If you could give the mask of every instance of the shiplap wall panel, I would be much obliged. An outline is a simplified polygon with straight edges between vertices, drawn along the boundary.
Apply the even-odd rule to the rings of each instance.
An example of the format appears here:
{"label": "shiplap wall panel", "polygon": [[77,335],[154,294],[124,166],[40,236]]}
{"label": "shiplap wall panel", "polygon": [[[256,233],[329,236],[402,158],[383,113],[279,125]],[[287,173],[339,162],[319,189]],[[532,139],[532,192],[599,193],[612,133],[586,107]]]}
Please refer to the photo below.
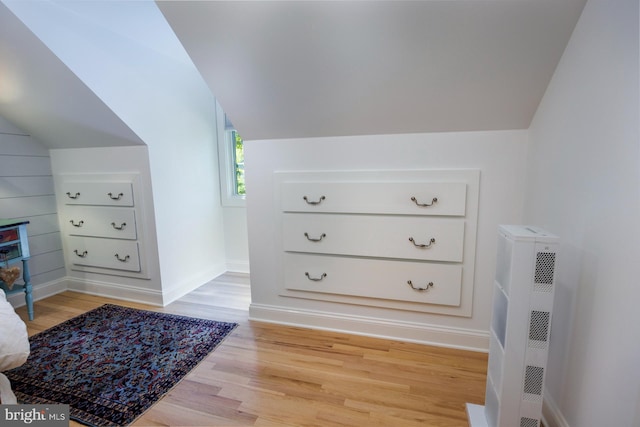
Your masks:
{"label": "shiplap wall panel", "polygon": [[52,233],[55,232],[59,232],[60,230],[57,213],[51,214],[32,217],[29,218],[30,223],[28,226],[27,233],[30,237],[42,234]]}
{"label": "shiplap wall panel", "polygon": [[32,275],[32,283],[34,287],[37,287],[38,285],[56,281],[65,276],[66,276],[66,269],[63,267],[57,269],[37,274],[38,275]]}
{"label": "shiplap wall panel", "polygon": [[[63,255],[61,251],[59,251],[31,257],[29,261],[29,266],[32,284],[34,286],[64,277],[66,274],[64,267],[59,267],[60,263],[64,263]],[[22,277],[16,283],[23,284]]]}
{"label": "shiplap wall panel", "polygon": [[[26,177],[33,176],[52,176],[50,158],[41,156],[5,155],[0,152],[0,173],[4,177],[18,177],[22,176]],[[3,148],[0,133],[0,151]]]}
{"label": "shiplap wall panel", "polygon": [[38,196],[34,197],[17,197],[0,199],[0,216],[3,218],[23,218],[42,215],[53,214],[57,212],[55,196]]}
{"label": "shiplap wall panel", "polygon": [[29,263],[33,286],[58,280],[66,275],[54,190],[54,186],[48,149],[38,141],[21,132],[17,132],[15,127],[0,117],[0,218],[26,220],[30,222],[27,227],[31,257]]}
{"label": "shiplap wall panel", "polygon": [[49,157],[48,149],[43,145],[29,136],[25,135],[7,134],[6,133],[2,135],[2,155],[22,155],[32,157],[32,156]]}
{"label": "shiplap wall panel", "polygon": [[33,196],[50,195],[54,194],[54,185],[51,176],[30,176],[22,177],[0,177],[0,198],[21,197]]}
{"label": "shiplap wall panel", "polygon": [[56,251],[34,256],[32,256],[29,262],[30,269],[32,277],[36,278],[35,277],[41,274],[58,269],[61,263],[64,265],[64,259],[62,251]]}
{"label": "shiplap wall panel", "polygon": [[59,232],[43,234],[33,236],[29,236],[29,240],[30,250],[32,256],[37,256],[46,253],[58,251],[62,250],[61,240],[61,236]]}

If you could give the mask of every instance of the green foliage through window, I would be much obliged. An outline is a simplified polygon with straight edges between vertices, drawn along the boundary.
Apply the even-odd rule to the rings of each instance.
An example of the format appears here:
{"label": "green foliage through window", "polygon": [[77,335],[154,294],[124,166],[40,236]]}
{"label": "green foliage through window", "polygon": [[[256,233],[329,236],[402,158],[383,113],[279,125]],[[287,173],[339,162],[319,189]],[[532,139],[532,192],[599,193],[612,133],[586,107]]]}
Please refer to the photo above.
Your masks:
{"label": "green foliage through window", "polygon": [[243,196],[245,195],[245,186],[244,163],[244,150],[243,141],[239,134],[234,130],[232,133],[232,141],[234,145],[234,151],[233,149],[234,159],[235,185],[235,194]]}

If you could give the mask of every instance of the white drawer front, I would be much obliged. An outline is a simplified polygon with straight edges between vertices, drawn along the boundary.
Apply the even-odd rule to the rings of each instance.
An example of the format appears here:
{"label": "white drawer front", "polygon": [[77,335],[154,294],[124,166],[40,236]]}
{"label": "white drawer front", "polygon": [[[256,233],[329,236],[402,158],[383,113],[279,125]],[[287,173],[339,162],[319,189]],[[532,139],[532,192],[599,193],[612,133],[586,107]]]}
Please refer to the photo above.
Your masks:
{"label": "white drawer front", "polygon": [[71,263],[77,265],[140,272],[140,263],[137,242],[133,241],[71,236],[68,240]]}
{"label": "white drawer front", "polygon": [[66,204],[71,205],[93,205],[116,206],[133,206],[134,204],[132,185],[130,182],[65,182],[62,186],[62,196]]}
{"label": "white drawer front", "polygon": [[135,210],[131,208],[104,207],[73,206],[67,208],[63,222],[66,234],[71,235],[103,237],[135,240],[137,238],[135,216]]}
{"label": "white drawer front", "polygon": [[287,253],[284,260],[285,270],[285,288],[292,290],[373,298],[454,306],[460,306],[462,275],[462,267],[458,265],[438,264],[401,261],[387,261]]}
{"label": "white drawer front", "polygon": [[404,182],[283,182],[281,186],[281,209],[286,212],[358,213],[464,216],[466,200],[466,183]]}
{"label": "white drawer front", "polygon": [[461,262],[463,257],[464,229],[465,224],[463,220],[422,217],[404,217],[310,214],[283,214],[283,246],[286,251],[378,257]]}

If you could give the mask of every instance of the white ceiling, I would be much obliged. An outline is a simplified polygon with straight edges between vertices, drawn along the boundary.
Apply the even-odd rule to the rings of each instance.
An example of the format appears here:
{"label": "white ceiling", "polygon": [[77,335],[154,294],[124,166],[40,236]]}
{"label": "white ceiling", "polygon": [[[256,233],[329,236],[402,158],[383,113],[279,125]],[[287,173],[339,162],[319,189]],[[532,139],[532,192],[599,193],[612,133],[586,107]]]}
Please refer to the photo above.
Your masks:
{"label": "white ceiling", "polygon": [[[158,22],[158,12],[151,1],[0,0],[0,114],[53,148],[148,144],[133,131],[136,107],[142,113],[149,106],[137,96],[125,107],[118,108],[96,84],[116,60],[130,82],[140,81],[150,87],[149,70],[139,63],[125,68],[146,47],[171,61],[184,61],[185,57],[174,49],[176,35],[203,78],[245,139],[260,139],[416,132],[527,129],[586,0],[534,0],[312,1],[155,1],[167,22]],[[104,45],[96,45],[80,77],[74,71],[80,65],[61,58],[57,25],[70,37],[61,44],[77,42],[90,50],[95,28],[102,35],[113,33],[108,54],[99,57]],[[49,25],[49,40],[39,39],[5,4]],[[74,34],[44,10],[44,6],[77,23]],[[164,78],[168,83],[170,71],[160,70],[153,90],[162,94]],[[158,114],[158,124],[168,119]]]}
{"label": "white ceiling", "polygon": [[584,5],[585,0],[456,0],[434,1],[157,1],[159,7],[220,103],[245,139],[259,139],[367,134],[516,129],[528,127]]}
{"label": "white ceiling", "polygon": [[78,148],[96,146],[122,146],[141,145],[145,143],[109,108],[53,53],[4,4],[0,3],[0,114],[51,148]]}

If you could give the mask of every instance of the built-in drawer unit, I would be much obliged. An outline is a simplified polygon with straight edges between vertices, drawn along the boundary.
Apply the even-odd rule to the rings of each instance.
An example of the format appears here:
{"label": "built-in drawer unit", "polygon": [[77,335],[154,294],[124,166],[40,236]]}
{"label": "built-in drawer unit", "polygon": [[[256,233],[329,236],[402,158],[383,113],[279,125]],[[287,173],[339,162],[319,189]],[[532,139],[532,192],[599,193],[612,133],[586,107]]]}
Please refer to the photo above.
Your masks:
{"label": "built-in drawer unit", "polygon": [[466,200],[466,183],[387,182],[284,182],[282,186],[282,211],[289,212],[355,213],[464,216]]}
{"label": "built-in drawer unit", "polygon": [[59,215],[63,237],[63,244],[68,268],[85,272],[134,277],[146,279],[150,277],[146,268],[145,241],[143,228],[138,219],[143,218],[143,205],[138,174],[79,174],[77,175],[61,175],[57,188],[60,210]]}
{"label": "built-in drawer unit", "polygon": [[82,206],[72,206],[67,209],[63,221],[65,228],[65,232],[70,235],[88,236],[136,240],[137,237],[135,215],[135,210],[131,208],[96,207]]}
{"label": "built-in drawer unit", "polygon": [[460,294],[462,275],[462,267],[457,264],[437,264],[427,263],[327,256],[314,256],[303,254],[286,253],[284,257],[285,261],[285,287],[290,290],[353,296],[359,297],[365,295],[369,298],[455,306],[460,305]]}
{"label": "built-in drawer unit", "polygon": [[133,188],[131,182],[65,182],[62,187],[64,203],[70,205],[94,205],[117,206],[134,206]]}
{"label": "built-in drawer unit", "polygon": [[408,170],[404,171],[279,171],[274,173],[274,194],[276,199],[279,253],[282,296],[423,312],[467,316],[471,316],[480,171],[476,170]]}
{"label": "built-in drawer unit", "polygon": [[285,213],[283,217],[283,247],[285,251],[395,258],[458,262],[462,262],[464,238],[464,222],[460,220],[425,217],[409,217],[366,215],[339,215],[307,214],[301,215]]}
{"label": "built-in drawer unit", "polygon": [[110,269],[140,272],[140,263],[137,242],[133,241],[106,239],[87,237],[77,237],[73,236],[68,238],[69,246],[71,253],[71,261],[73,265],[100,267]]}

